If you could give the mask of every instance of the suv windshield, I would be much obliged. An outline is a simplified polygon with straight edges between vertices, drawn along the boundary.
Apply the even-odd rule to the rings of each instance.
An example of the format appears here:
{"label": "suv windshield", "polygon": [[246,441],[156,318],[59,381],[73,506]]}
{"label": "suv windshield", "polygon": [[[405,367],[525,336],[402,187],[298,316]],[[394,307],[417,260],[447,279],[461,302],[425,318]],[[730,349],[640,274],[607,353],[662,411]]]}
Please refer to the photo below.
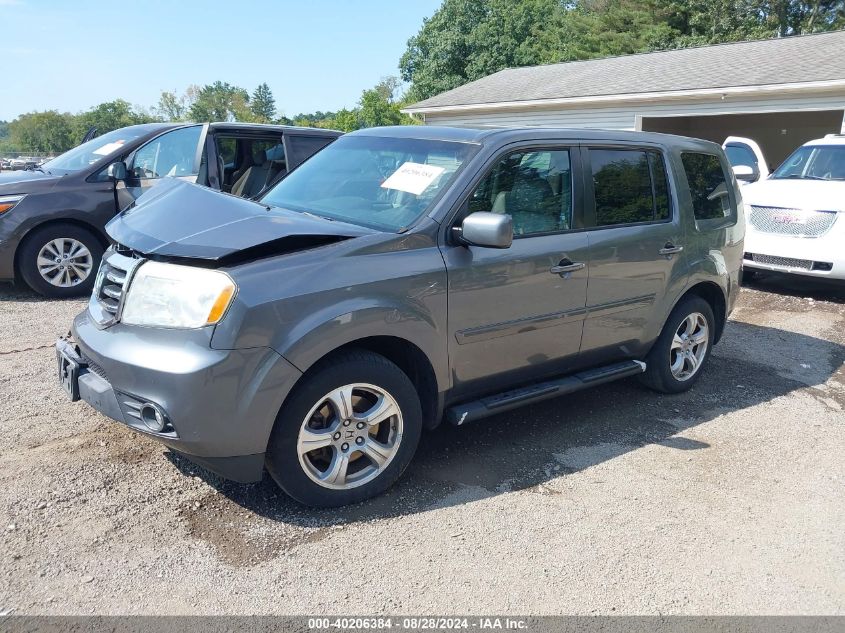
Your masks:
{"label": "suv windshield", "polygon": [[438,194],[447,187],[460,167],[475,150],[476,146],[464,143],[419,139],[391,138],[364,136],[348,136],[339,139],[307,161],[268,192],[261,200],[265,204],[388,231],[400,231],[410,225],[426,212]]}
{"label": "suv windshield", "polygon": [[798,149],[775,171],[771,177],[777,179],[841,180],[845,180],[845,145],[818,145],[816,146],[803,146]]}
{"label": "suv windshield", "polygon": [[118,149],[126,143],[140,136],[142,132],[124,128],[107,133],[80,145],[49,161],[42,166],[44,170],[54,170],[77,171],[85,168],[95,163]]}

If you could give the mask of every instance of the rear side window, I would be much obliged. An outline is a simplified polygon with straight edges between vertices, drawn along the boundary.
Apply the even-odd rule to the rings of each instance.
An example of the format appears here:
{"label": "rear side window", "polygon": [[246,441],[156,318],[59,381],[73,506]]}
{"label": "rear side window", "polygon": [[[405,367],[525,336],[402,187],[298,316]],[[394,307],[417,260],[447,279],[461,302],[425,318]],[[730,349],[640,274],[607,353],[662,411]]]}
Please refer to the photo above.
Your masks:
{"label": "rear side window", "polygon": [[656,151],[619,149],[589,149],[594,188],[596,219],[597,226],[609,226],[666,220],[671,216],[665,165],[661,154]]}
{"label": "rear side window", "polygon": [[717,156],[710,154],[682,152],[682,161],[689,185],[694,213],[696,220],[702,220],[723,219],[731,215],[731,208],[729,190],[726,177],[721,162]]}

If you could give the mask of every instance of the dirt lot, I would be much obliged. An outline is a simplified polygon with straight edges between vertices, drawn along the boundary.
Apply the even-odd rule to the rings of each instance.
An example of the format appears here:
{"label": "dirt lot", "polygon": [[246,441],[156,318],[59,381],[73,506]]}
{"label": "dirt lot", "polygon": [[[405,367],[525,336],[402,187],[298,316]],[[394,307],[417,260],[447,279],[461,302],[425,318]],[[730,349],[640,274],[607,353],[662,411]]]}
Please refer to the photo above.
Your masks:
{"label": "dirt lot", "polygon": [[424,438],[417,458],[396,488],[374,502],[330,513],[307,510],[286,499],[268,480],[250,487],[226,483],[94,412],[83,403],[70,404],[56,383],[52,343],[84,305],[82,301],[49,302],[7,286],[0,289],[0,613],[277,613],[470,613],[543,614],[570,613],[845,614],[845,291],[765,280],[744,294],[701,382],[688,394],[668,398],[646,391],[631,379],[459,428],[445,427]]}

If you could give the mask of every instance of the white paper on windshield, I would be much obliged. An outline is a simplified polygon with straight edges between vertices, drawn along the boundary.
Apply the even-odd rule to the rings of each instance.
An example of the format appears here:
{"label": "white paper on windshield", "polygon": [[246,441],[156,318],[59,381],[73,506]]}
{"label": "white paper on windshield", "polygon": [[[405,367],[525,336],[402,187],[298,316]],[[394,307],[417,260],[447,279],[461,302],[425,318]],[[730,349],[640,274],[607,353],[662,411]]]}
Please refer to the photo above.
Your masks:
{"label": "white paper on windshield", "polygon": [[111,153],[122,147],[124,144],[124,140],[120,140],[110,143],[108,143],[93,151],[92,153],[98,155],[106,155]]}
{"label": "white paper on windshield", "polygon": [[433,165],[429,165],[410,162],[406,162],[382,183],[381,187],[410,193],[415,195],[419,195],[439,176],[445,171],[445,168]]}

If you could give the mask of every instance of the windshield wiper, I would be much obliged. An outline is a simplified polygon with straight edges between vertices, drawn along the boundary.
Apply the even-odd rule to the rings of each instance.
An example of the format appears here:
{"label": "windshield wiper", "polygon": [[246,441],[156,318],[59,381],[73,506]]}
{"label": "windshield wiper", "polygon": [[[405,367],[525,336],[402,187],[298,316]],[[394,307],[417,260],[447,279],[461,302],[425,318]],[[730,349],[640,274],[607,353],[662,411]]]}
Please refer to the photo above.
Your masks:
{"label": "windshield wiper", "polygon": [[791,174],[789,175],[776,177],[776,179],[800,179],[821,180],[830,180],[821,176],[809,175]]}

